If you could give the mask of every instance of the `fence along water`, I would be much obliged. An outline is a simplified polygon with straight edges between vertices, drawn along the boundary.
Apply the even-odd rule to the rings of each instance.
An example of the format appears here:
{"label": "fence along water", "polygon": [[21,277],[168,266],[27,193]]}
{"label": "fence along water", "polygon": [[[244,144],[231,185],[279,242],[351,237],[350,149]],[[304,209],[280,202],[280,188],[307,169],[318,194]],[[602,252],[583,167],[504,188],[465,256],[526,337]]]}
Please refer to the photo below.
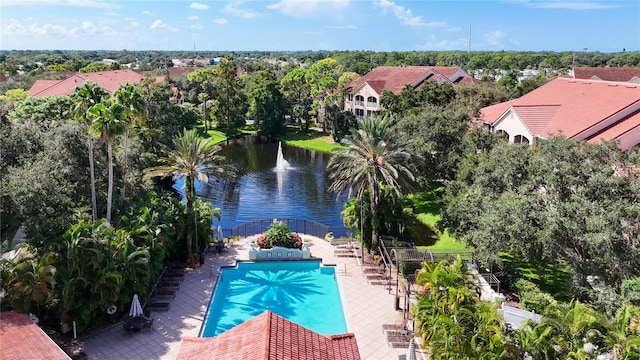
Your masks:
{"label": "fence along water", "polygon": [[283,222],[294,232],[324,238],[328,232],[332,232],[335,238],[350,236],[350,229],[343,226],[330,226],[311,220],[288,218],[275,218],[273,219],[263,219],[247,222],[233,227],[229,229],[223,229],[223,233],[229,236],[235,236],[246,237],[266,232],[271,225],[276,222]]}

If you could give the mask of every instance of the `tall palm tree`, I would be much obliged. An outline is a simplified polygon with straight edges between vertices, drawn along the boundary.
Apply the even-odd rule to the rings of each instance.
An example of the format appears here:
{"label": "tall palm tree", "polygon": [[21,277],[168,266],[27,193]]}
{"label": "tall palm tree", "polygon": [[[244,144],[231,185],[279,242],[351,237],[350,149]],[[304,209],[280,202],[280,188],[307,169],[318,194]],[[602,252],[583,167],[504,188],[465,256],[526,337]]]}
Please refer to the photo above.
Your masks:
{"label": "tall palm tree", "polygon": [[125,129],[125,111],[124,107],[112,99],[108,99],[91,108],[90,111],[94,118],[91,128],[92,132],[104,140],[107,144],[108,164],[108,178],[107,215],[107,222],[111,223],[112,214],[111,213],[113,189],[113,144],[115,143],[116,137],[124,133]]}
{"label": "tall palm tree", "polygon": [[140,119],[145,113],[146,104],[142,95],[136,86],[131,84],[127,84],[119,87],[114,93],[116,101],[124,107],[125,118],[126,120],[125,127],[123,151],[122,180],[122,185],[121,198],[124,199],[126,190],[126,174],[128,163],[128,141],[130,129],[135,125],[136,119]]}
{"label": "tall palm tree", "polygon": [[380,193],[381,182],[387,186],[399,196],[402,195],[402,191],[410,189],[415,179],[413,173],[406,165],[411,163],[412,156],[397,142],[398,137],[391,127],[391,123],[387,118],[377,117],[366,117],[358,121],[358,129],[351,129],[350,135],[345,137],[341,142],[349,147],[338,149],[327,165],[327,169],[331,183],[328,189],[340,195],[347,191],[350,198],[354,192],[360,201],[366,188],[369,189],[372,232],[371,249],[377,247],[378,237],[378,232]]}
{"label": "tall palm tree", "polygon": [[[218,153],[222,147],[211,144],[211,138],[205,139],[199,136],[195,130],[184,130],[182,135],[173,139],[173,149],[165,148],[166,156],[158,159],[161,165],[145,169],[143,179],[147,180],[156,177],[168,177],[172,176],[180,178],[185,177],[184,188],[187,204],[186,208],[187,214],[187,219],[193,218],[193,207],[196,195],[195,186],[195,180],[206,183],[212,178],[220,180],[232,180],[236,178],[236,171],[234,167],[226,162],[226,158]],[[192,234],[188,233],[186,241],[187,253],[189,257],[193,254],[192,247]]]}
{"label": "tall palm tree", "polygon": [[[90,108],[98,104],[108,97],[108,93],[96,84],[90,82],[86,82],[81,86],[76,88],[75,92],[70,98],[75,119],[80,122],[90,127],[93,118],[89,112]],[[88,138],[88,145],[91,188],[92,210],[92,217],[94,221],[97,220],[97,206],[95,182],[94,157],[93,154],[93,134],[89,129]]]}

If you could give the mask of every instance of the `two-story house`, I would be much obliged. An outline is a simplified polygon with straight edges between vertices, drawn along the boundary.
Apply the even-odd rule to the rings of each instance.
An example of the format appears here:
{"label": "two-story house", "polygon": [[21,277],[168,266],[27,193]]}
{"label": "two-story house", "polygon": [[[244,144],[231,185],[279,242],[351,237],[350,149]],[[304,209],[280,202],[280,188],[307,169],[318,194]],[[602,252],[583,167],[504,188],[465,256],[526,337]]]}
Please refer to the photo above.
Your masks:
{"label": "two-story house", "polygon": [[373,116],[381,110],[380,99],[384,91],[390,91],[398,95],[406,85],[410,85],[414,90],[418,89],[427,81],[435,81],[439,83],[449,83],[453,84],[464,83],[471,83],[476,80],[464,70],[458,67],[408,66],[404,67],[384,66],[380,66],[373,69],[365,75],[361,77],[347,86],[348,92],[345,99],[345,111],[349,111],[355,114],[359,118],[367,116]]}
{"label": "two-story house", "polygon": [[476,121],[483,124],[493,131],[503,134],[510,142],[534,144],[539,139],[546,139],[553,136],[562,135],[570,139],[578,139],[595,143],[605,140],[618,140],[620,149],[625,150],[640,144],[640,85],[632,82],[620,82],[578,79],[570,77],[556,77],[545,84],[517,99],[482,108]]}

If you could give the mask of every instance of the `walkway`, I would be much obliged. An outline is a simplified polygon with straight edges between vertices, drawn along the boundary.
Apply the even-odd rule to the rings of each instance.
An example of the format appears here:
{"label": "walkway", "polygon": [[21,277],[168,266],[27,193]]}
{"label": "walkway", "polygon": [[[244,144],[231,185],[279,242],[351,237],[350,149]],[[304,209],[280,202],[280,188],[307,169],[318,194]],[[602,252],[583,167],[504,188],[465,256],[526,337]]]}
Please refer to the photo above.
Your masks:
{"label": "walkway", "polygon": [[[248,260],[248,239],[243,239],[221,254],[207,253],[205,265],[186,274],[175,299],[171,300],[170,310],[166,312],[153,312],[154,328],[151,332],[130,335],[125,332],[121,322],[81,340],[84,344],[84,351],[91,360],[133,359],[153,359],[172,360],[176,358],[183,336],[198,336],[205,312],[211,297],[214,283],[220,266],[231,265],[237,260]],[[394,310],[394,296],[382,285],[370,285],[362,274],[355,258],[335,258],[334,247],[321,238],[302,236],[312,240],[311,251],[312,257],[321,258],[324,264],[337,264],[342,263],[346,265],[346,275],[338,275],[338,281],[343,300],[348,331],[355,334],[362,360],[396,360],[408,350],[390,348],[382,331],[381,324],[401,322],[403,313]]]}

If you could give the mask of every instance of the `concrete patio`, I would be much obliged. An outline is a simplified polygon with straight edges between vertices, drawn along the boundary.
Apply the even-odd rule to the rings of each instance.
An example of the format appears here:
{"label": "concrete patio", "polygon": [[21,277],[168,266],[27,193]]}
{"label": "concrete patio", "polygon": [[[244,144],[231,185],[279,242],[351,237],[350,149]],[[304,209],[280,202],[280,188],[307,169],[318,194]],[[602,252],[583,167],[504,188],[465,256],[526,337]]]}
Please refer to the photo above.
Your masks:
{"label": "concrete patio", "polygon": [[[187,271],[175,298],[170,301],[170,310],[165,312],[153,312],[154,326],[151,331],[133,334],[128,334],[124,329],[121,322],[79,340],[84,344],[84,351],[91,360],[136,359],[175,359],[179,350],[182,338],[186,336],[198,337],[220,267],[235,264],[236,260],[249,260],[249,238],[245,238],[233,244],[227,251],[220,253],[207,253],[204,266]],[[361,358],[367,360],[394,360],[407,353],[407,349],[389,347],[385,336],[382,331],[382,324],[394,324],[402,321],[402,312],[394,310],[394,295],[389,292],[387,285],[374,285],[367,282],[355,257],[335,257],[333,246],[323,239],[304,235],[303,238],[313,240],[310,248],[312,257],[322,259],[323,264],[343,264],[346,269],[345,273],[340,272],[337,276],[347,323],[348,332],[355,334]],[[427,358],[424,354],[418,353],[418,358]]]}

